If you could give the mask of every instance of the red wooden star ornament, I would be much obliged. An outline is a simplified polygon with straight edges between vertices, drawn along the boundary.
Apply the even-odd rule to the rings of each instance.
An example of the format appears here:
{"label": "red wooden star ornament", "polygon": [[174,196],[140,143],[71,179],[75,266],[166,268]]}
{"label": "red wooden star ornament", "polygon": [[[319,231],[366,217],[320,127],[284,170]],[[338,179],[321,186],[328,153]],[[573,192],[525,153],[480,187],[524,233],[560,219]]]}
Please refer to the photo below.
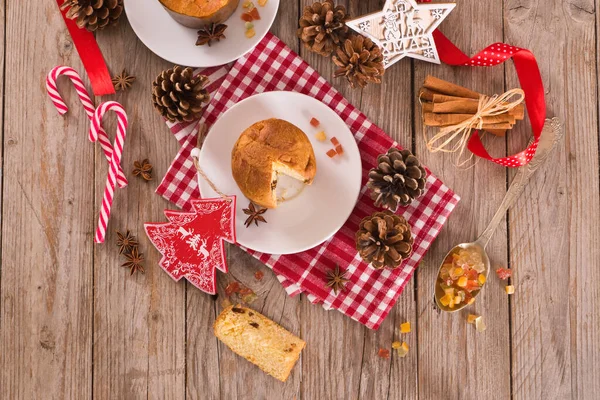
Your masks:
{"label": "red wooden star ornament", "polygon": [[165,210],[165,214],[169,222],[163,223],[149,223],[145,224],[146,233],[153,244],[163,256],[159,264],[174,280],[178,281],[183,277],[199,289],[210,294],[216,294],[216,269],[227,272],[227,267],[223,240],[235,244],[235,196],[228,197],[192,200],[193,212],[188,212]]}

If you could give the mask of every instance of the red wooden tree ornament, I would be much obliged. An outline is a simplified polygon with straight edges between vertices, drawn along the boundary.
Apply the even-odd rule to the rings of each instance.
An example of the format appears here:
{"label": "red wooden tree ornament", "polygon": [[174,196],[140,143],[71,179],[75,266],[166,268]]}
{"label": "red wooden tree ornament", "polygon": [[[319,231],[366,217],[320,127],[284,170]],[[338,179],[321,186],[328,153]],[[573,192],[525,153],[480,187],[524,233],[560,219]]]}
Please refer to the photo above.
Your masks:
{"label": "red wooden tree ornament", "polygon": [[158,264],[177,282],[183,277],[199,289],[210,294],[216,294],[216,269],[227,272],[227,267],[223,240],[235,244],[235,209],[236,199],[234,195],[229,197],[192,200],[193,211],[188,212],[165,210],[165,214],[169,222],[163,223],[145,223],[146,234],[163,257]]}

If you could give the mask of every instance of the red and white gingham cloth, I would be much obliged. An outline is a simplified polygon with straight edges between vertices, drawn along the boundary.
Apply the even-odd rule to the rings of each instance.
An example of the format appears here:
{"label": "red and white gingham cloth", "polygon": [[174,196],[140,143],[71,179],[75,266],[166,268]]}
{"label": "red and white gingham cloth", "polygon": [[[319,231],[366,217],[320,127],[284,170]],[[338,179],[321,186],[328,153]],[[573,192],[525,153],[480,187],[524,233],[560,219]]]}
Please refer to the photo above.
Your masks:
{"label": "red and white gingham cloth", "polygon": [[[357,204],[348,220],[334,236],[315,248],[294,255],[272,255],[246,250],[273,269],[289,294],[306,293],[310,301],[323,304],[327,308],[334,308],[372,329],[377,329],[395,303],[419,262],[438,234],[460,198],[434,176],[429,173],[425,194],[408,207],[399,211],[410,222],[415,240],[413,255],[396,270],[375,270],[361,260],[356,251],[354,237],[361,219],[377,211],[365,186],[369,169],[376,165],[377,156],[397,144],[353,106],[310,66],[275,36],[268,34],[255,49],[238,60],[227,73],[228,66],[200,71],[209,75],[215,87],[222,83],[200,120],[209,127],[229,108],[238,102],[254,94],[277,90],[294,91],[310,95],[332,108],[349,126],[358,144],[363,166],[363,187]],[[158,188],[158,193],[184,209],[188,208],[190,199],[199,197],[196,175],[190,153],[196,144],[197,126],[177,124],[169,126],[183,146]],[[327,270],[334,268],[336,263],[348,272],[349,281],[345,290],[336,295],[325,287]]]}

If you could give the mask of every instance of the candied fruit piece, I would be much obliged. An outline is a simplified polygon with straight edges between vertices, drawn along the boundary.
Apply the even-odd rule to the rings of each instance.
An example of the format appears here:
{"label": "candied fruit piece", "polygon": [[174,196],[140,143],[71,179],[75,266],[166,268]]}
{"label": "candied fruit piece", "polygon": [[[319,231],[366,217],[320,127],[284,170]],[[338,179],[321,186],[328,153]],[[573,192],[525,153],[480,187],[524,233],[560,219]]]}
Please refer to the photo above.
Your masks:
{"label": "candied fruit piece", "polygon": [[336,137],[332,137],[330,140],[333,145],[335,146],[339,145],[339,142],[337,138]]}
{"label": "candied fruit piece", "polygon": [[454,291],[455,289],[451,287],[447,287],[449,288],[444,289],[444,293],[447,295],[450,295],[452,298],[454,295]]}
{"label": "candied fruit piece", "polygon": [[462,301],[462,297],[459,295],[458,295],[454,297],[454,303],[455,305],[459,305]]}
{"label": "candied fruit piece", "polygon": [[234,281],[227,285],[227,286],[225,289],[225,293],[228,297],[229,296],[234,293],[236,293],[240,291],[240,286],[239,282]]}
{"label": "candied fruit piece", "polygon": [[475,280],[468,280],[467,283],[466,287],[465,285],[465,290],[471,292],[475,290],[479,290],[480,288],[479,282]]}
{"label": "candied fruit piece", "polygon": [[394,341],[392,344],[392,348],[395,349],[397,349],[401,347],[401,343],[398,341]]}
{"label": "candied fruit piece", "polygon": [[498,268],[497,270],[496,268],[496,273],[499,279],[504,280],[506,280],[511,277],[512,273],[512,271],[511,269],[503,268]]}
{"label": "candied fruit piece", "polygon": [[257,8],[252,8],[249,12],[250,15],[252,16],[253,20],[260,20],[261,18]]}
{"label": "candied fruit piece", "polygon": [[466,287],[468,279],[466,276],[462,276],[458,279],[457,284],[460,287]]}
{"label": "candied fruit piece", "polygon": [[506,293],[509,295],[514,294],[515,290],[515,287],[512,285],[507,285],[505,288]]}
{"label": "candied fruit piece", "polygon": [[241,19],[246,22],[251,22],[253,21],[253,17],[247,12],[245,12],[241,14]]}
{"label": "candied fruit piece", "polygon": [[378,352],[378,356],[381,358],[385,358],[386,359],[390,357],[390,353],[389,350],[381,348],[380,348]]}
{"label": "candied fruit piece", "polygon": [[469,269],[466,274],[469,280],[476,280],[478,276],[478,272],[473,269]]}
{"label": "candied fruit piece", "polygon": [[343,155],[344,151],[343,152],[343,147],[341,145],[337,145],[335,148],[336,153],[339,155]]}
{"label": "candied fruit piece", "polygon": [[243,8],[253,8],[254,6],[252,2],[250,1],[246,1],[242,4]]}
{"label": "candied fruit piece", "polygon": [[449,306],[452,299],[452,296],[451,296],[447,294],[440,299],[440,303],[444,306]]}
{"label": "candied fruit piece", "polygon": [[468,314],[467,321],[470,324],[474,324],[476,319],[478,316],[474,314]]}
{"label": "candied fruit piece", "polygon": [[259,6],[263,7],[264,6],[267,4],[268,0],[258,0],[258,2]]}
{"label": "candied fruit piece", "polygon": [[411,326],[410,322],[405,322],[400,325],[400,332],[403,333],[407,333],[411,332]]}
{"label": "candied fruit piece", "polygon": [[327,156],[329,156],[331,158],[335,157],[337,155],[337,151],[336,153],[335,149],[331,149],[326,152]]}
{"label": "candied fruit piece", "polygon": [[256,34],[254,29],[250,29],[245,32],[245,36],[248,38],[251,38],[255,36],[255,34]]}
{"label": "candied fruit piece", "polygon": [[314,127],[318,127],[320,125],[320,121],[313,117],[310,121],[310,124]]}
{"label": "candied fruit piece", "polygon": [[326,135],[324,131],[319,131],[315,136],[315,137],[318,141],[323,142],[326,140]]}
{"label": "candied fruit piece", "polygon": [[486,330],[486,326],[483,320],[482,316],[479,316],[475,319],[475,323],[476,329],[478,332],[482,332]]}
{"label": "candied fruit piece", "polygon": [[261,281],[263,279],[264,275],[265,274],[261,271],[256,271],[254,275],[256,280]]}
{"label": "candied fruit piece", "polygon": [[251,22],[246,22],[245,25],[245,29],[248,30],[254,28],[254,24]]}
{"label": "candied fruit piece", "polygon": [[486,278],[484,274],[479,274],[477,279],[480,285],[483,286],[485,284],[486,280]]}
{"label": "candied fruit piece", "polygon": [[407,343],[406,342],[402,342],[401,346],[397,349],[397,353],[399,357],[403,358],[408,354],[409,348]]}
{"label": "candied fruit piece", "polygon": [[470,297],[468,301],[467,300],[467,305],[473,304],[475,302],[475,298],[474,297]]}

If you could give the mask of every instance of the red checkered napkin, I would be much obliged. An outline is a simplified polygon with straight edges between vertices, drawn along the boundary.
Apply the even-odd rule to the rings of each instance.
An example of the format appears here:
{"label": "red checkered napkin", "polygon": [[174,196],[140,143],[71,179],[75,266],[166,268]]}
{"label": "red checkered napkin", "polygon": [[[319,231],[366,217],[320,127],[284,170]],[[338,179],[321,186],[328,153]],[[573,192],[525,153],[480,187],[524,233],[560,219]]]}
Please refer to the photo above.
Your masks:
{"label": "red checkered napkin", "polygon": [[[354,236],[361,219],[377,211],[365,187],[369,169],[376,165],[376,157],[397,144],[379,128],[368,120],[366,116],[349,103],[322,77],[279,39],[269,34],[249,53],[238,60],[229,71],[205,112],[202,121],[209,127],[229,108],[238,102],[254,94],[277,90],[295,91],[312,96],[332,108],[347,124],[354,135],[360,151],[363,167],[363,188],[356,206],[346,223],[334,236],[315,248],[294,255],[272,255],[246,250],[273,269],[290,294],[306,293],[311,301],[321,303],[327,308],[334,308],[372,329],[377,329],[396,301],[424,254],[440,231],[447,218],[460,199],[436,177],[429,174],[424,195],[408,207],[400,211],[413,227],[414,249],[412,256],[396,270],[375,270],[360,259],[355,248]],[[179,130],[192,129],[157,192],[181,207],[186,208],[190,198],[199,196],[194,168],[189,154],[195,143],[193,128],[183,127]],[[345,270],[350,281],[346,286],[347,290],[336,295],[325,287],[326,279],[326,270],[334,268],[337,263]]]}

